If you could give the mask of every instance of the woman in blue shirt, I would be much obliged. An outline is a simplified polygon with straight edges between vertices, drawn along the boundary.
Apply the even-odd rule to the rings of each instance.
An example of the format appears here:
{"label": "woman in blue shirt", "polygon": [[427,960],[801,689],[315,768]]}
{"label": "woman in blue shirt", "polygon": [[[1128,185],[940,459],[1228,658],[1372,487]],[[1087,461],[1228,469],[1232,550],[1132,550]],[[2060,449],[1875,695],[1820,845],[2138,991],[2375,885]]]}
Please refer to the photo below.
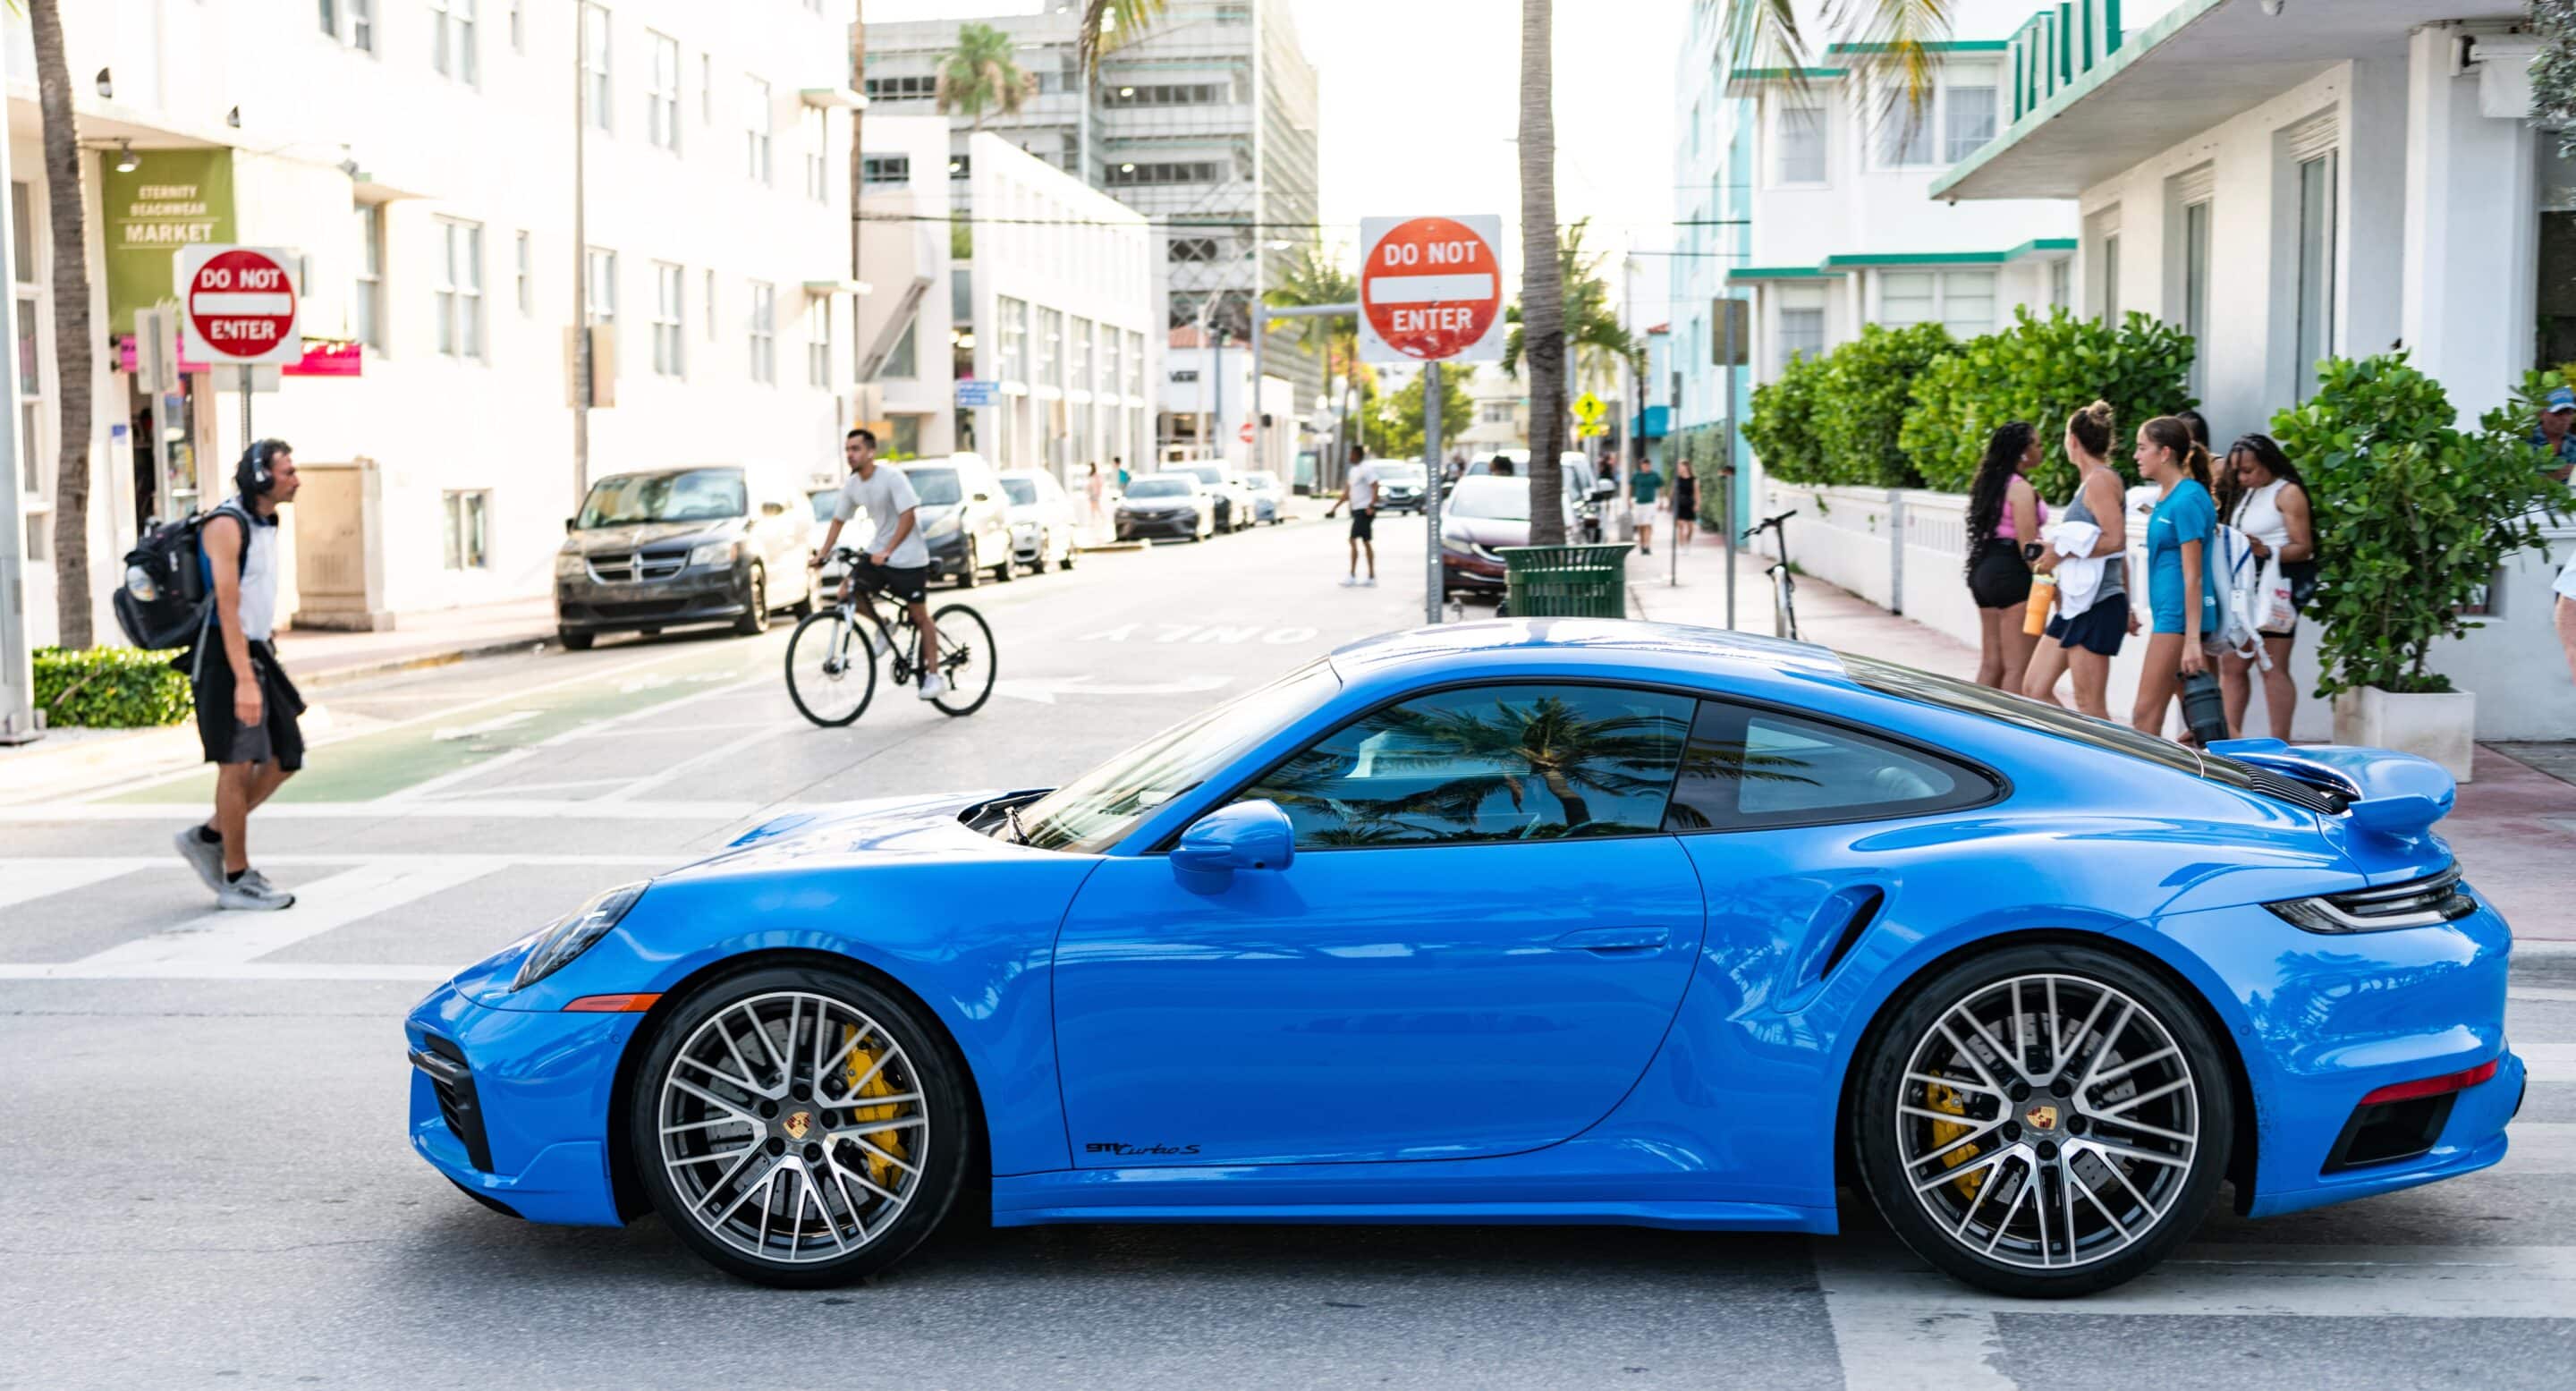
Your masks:
{"label": "woman in blue shirt", "polygon": [[2202,639],[2215,630],[2218,620],[2213,554],[2217,514],[2210,488],[2210,457],[2183,420],[2166,415],[2146,422],[2137,435],[2134,458],[2141,478],[2165,490],[2147,524],[2148,584],[2152,626],[2132,720],[2134,728],[2154,736],[2163,734],[2168,710],[2184,679],[2207,669]]}

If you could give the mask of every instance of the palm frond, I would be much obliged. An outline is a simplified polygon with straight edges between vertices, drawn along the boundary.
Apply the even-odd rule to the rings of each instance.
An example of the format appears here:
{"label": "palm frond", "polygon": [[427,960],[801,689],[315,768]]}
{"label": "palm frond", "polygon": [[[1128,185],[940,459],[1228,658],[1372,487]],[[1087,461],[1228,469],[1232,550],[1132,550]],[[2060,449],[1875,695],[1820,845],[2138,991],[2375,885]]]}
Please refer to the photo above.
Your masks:
{"label": "palm frond", "polygon": [[1102,54],[1141,38],[1152,23],[1167,11],[1168,0],[1087,0],[1080,23],[1077,47],[1078,66],[1086,77],[1096,75]]}

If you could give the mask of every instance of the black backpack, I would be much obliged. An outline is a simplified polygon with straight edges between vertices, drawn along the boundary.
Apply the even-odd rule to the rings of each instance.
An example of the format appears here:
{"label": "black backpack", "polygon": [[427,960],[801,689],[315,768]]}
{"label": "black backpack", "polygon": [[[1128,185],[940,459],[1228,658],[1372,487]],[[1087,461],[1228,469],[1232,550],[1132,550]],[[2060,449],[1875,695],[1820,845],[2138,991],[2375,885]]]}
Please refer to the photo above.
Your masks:
{"label": "black backpack", "polygon": [[147,650],[166,650],[194,646],[213,619],[212,586],[199,535],[211,517],[228,514],[239,520],[244,532],[239,566],[247,571],[250,518],[229,501],[210,512],[192,513],[182,520],[155,523],[126,555],[124,582],[113,594],[112,607],[124,635],[134,646]]}

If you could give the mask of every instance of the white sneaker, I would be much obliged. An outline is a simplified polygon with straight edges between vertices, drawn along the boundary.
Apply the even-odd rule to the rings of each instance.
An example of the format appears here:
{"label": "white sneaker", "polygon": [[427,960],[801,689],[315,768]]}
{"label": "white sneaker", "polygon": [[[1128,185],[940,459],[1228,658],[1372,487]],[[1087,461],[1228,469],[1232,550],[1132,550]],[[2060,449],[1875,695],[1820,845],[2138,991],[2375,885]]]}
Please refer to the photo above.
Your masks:
{"label": "white sneaker", "polygon": [[293,895],[277,889],[257,869],[249,869],[239,879],[225,884],[218,892],[219,908],[252,911],[275,911],[291,907],[296,901]]}
{"label": "white sneaker", "polygon": [[198,835],[198,826],[192,825],[176,834],[174,844],[179,854],[210,890],[220,895],[227,885],[223,875],[221,843],[205,843]]}
{"label": "white sneaker", "polygon": [[918,699],[925,701],[930,701],[948,693],[952,687],[944,675],[934,672],[923,677],[918,692]]}
{"label": "white sneaker", "polygon": [[872,657],[883,657],[890,649],[892,643],[882,630],[872,624],[862,625],[867,647]]}
{"label": "white sneaker", "polygon": [[1362,587],[1376,587],[1378,581],[1374,575],[1362,579],[1361,583]]}
{"label": "white sneaker", "polygon": [[1355,587],[1360,583],[1356,576],[1346,576],[1339,583],[1341,587]]}

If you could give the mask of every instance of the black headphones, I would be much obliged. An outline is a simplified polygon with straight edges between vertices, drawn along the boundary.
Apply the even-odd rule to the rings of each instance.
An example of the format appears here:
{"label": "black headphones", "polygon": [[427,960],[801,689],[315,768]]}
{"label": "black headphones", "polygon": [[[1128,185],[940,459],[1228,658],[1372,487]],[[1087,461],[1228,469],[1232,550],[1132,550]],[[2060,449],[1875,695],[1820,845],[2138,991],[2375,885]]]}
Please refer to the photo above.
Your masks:
{"label": "black headphones", "polygon": [[291,446],[281,439],[270,438],[257,441],[245,450],[237,467],[236,480],[240,492],[244,497],[264,496],[274,487],[273,461],[277,455],[291,452]]}

